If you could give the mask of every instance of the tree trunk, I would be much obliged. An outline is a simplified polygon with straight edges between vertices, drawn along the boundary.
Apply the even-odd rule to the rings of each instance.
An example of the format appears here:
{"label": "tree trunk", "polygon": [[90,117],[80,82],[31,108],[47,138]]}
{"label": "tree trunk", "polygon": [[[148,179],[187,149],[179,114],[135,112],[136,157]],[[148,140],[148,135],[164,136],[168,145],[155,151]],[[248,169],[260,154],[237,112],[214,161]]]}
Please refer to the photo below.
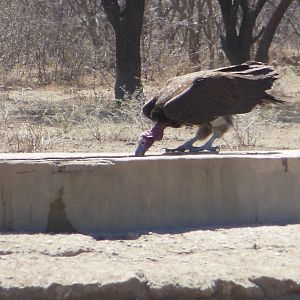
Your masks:
{"label": "tree trunk", "polygon": [[[207,25],[203,27],[203,31],[205,35],[206,39],[208,43],[209,53],[209,68],[211,69],[215,68],[215,48],[214,33],[213,31],[215,26],[217,26],[217,24],[214,24],[212,25],[211,21],[209,21],[205,24]],[[212,20],[214,16],[214,12],[212,0],[207,0],[206,2],[208,13],[208,20]]]}
{"label": "tree trunk", "polygon": [[[221,9],[224,24],[225,28],[225,35],[221,37],[221,46],[225,53],[231,64],[238,64],[244,62],[245,60],[249,60],[250,54],[250,49],[243,47],[242,42],[244,39],[242,30],[240,30],[238,34],[237,29],[237,24],[239,4],[240,4],[238,0],[229,1],[227,0],[219,0],[219,2]],[[244,26],[245,24],[245,18],[246,14],[244,14],[243,17]],[[245,29],[245,26],[242,27]]]}
{"label": "tree trunk", "polygon": [[[248,1],[244,0],[218,0],[221,9],[222,15],[223,20],[225,28],[225,36],[221,36],[221,44],[224,51],[227,57],[232,64],[239,64],[248,60],[250,60],[251,47],[253,43],[253,31],[255,24],[256,19],[259,13],[265,4],[267,0],[258,0],[254,8],[252,10],[249,6]],[[242,11],[240,25],[237,32],[238,22],[239,7]]]}
{"label": "tree trunk", "polygon": [[261,38],[258,44],[258,48],[257,50],[255,59],[258,61],[263,62],[267,62],[268,60],[268,52],[274,36],[277,28],[283,16],[293,0],[281,0],[281,1],[273,13],[271,18],[265,29]]}
{"label": "tree trunk", "polygon": [[198,28],[196,28],[195,24],[196,22],[194,14],[195,6],[196,5],[194,0],[190,0],[188,1],[187,2],[187,12],[188,26],[187,30],[188,38],[188,51],[187,49],[189,59],[192,65],[196,65],[200,64],[199,47],[200,38],[199,35],[199,25],[197,26]]}
{"label": "tree trunk", "polygon": [[126,0],[125,6],[121,9],[117,0],[101,0],[102,4],[106,14],[114,29],[116,40],[116,72],[115,95],[116,99],[123,99],[127,96],[140,95],[142,91],[141,76],[140,38],[142,29],[145,0]]}
{"label": "tree trunk", "polygon": [[75,2],[81,13],[85,16],[87,21],[86,23],[87,29],[91,38],[93,46],[96,51],[100,48],[100,44],[99,23],[98,22],[95,11],[97,10],[97,7],[90,7],[90,6],[87,0],[76,0]]}
{"label": "tree trunk", "polygon": [[142,88],[141,79],[141,67],[140,44],[140,38],[138,34],[134,31],[134,26],[127,25],[118,29],[115,33],[116,35],[116,74],[115,93],[116,99],[123,99],[125,95],[132,96],[135,92],[140,93]]}

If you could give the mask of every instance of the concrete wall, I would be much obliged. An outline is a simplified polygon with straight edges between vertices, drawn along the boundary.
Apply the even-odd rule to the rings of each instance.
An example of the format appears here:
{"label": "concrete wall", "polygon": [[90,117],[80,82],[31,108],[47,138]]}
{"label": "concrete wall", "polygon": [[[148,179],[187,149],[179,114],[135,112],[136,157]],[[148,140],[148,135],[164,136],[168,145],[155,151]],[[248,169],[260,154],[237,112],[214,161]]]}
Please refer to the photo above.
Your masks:
{"label": "concrete wall", "polygon": [[75,231],[83,233],[124,233],[137,230],[149,230],[208,225],[286,222],[300,222],[300,151],[285,151],[270,153],[226,153],[217,155],[151,156],[140,158],[93,154],[1,154],[0,159],[0,231],[7,231],[52,232]]}

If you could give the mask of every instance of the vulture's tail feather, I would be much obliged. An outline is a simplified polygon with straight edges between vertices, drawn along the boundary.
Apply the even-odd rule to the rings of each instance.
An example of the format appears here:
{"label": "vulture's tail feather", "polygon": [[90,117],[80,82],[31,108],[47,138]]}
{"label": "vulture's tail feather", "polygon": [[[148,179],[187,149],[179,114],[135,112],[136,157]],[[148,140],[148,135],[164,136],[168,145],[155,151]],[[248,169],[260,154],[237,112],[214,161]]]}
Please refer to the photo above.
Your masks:
{"label": "vulture's tail feather", "polygon": [[261,103],[264,104],[278,104],[287,102],[267,93],[265,93],[265,94],[264,98],[263,98]]}
{"label": "vulture's tail feather", "polygon": [[263,79],[270,79],[275,80],[278,78],[278,74],[274,69],[273,67],[260,62],[250,61],[244,63],[240,65],[231,66],[214,70],[215,71],[225,72],[232,73],[244,76],[244,75],[248,76],[252,76],[253,78],[258,80]]}

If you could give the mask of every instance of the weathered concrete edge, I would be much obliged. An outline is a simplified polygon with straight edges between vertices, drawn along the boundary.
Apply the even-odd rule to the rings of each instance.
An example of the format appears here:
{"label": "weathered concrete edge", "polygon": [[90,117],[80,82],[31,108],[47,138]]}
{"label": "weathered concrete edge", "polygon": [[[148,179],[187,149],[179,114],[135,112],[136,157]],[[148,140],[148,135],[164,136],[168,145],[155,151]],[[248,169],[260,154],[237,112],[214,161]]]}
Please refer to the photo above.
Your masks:
{"label": "weathered concrete edge", "polygon": [[42,299],[46,300],[55,299],[77,300],[82,299],[90,300],[95,299],[116,299],[120,300],[135,299],[148,300],[177,299],[212,299],[224,300],[228,299],[235,300],[246,300],[251,299],[260,300],[269,299],[273,300],[300,299],[300,283],[290,279],[279,279],[265,276],[248,278],[249,282],[243,283],[237,283],[220,279],[215,280],[210,287],[202,286],[194,287],[175,285],[167,283],[158,287],[152,286],[150,282],[140,274],[139,276],[133,276],[123,281],[117,281],[103,284],[99,282],[83,284],[84,283],[75,283],[71,285],[64,285],[57,283],[53,283],[47,287],[38,286],[18,287],[12,286],[8,288],[0,287],[0,300],[18,299],[29,300],[37,300]]}
{"label": "weathered concrete edge", "polygon": [[220,158],[225,156],[240,157],[245,157],[262,158],[267,156],[278,157],[300,157],[300,150],[277,150],[275,149],[271,151],[265,150],[257,151],[253,150],[247,151],[223,151],[218,154],[211,154],[207,153],[197,154],[170,154],[150,152],[144,157],[136,157],[131,153],[110,153],[88,152],[76,152],[72,153],[68,152],[57,152],[15,153],[0,153],[0,161],[6,161],[35,160],[86,160],[101,159],[124,160],[124,159],[129,161],[134,160],[154,160],[158,159],[167,160],[179,158],[189,159],[193,159]]}

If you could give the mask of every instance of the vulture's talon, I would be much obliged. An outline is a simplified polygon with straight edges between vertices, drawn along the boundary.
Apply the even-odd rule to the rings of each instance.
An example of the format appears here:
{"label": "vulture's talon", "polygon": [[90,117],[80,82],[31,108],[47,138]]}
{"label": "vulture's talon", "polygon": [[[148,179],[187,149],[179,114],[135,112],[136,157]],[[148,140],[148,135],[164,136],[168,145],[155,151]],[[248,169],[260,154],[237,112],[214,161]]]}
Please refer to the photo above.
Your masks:
{"label": "vulture's talon", "polygon": [[214,152],[215,151],[217,153],[221,152],[220,151],[220,147],[218,146],[212,148],[215,148]]}
{"label": "vulture's talon", "polygon": [[205,148],[199,147],[198,151],[196,146],[195,148],[197,149],[192,149],[191,153],[192,152],[203,152],[214,153],[218,153],[220,152],[220,148],[219,147],[215,147]]}
{"label": "vulture's talon", "polygon": [[174,153],[178,152],[181,153],[185,152],[186,149],[179,147],[177,148],[164,148],[165,152],[168,153]]}
{"label": "vulture's talon", "polygon": [[193,148],[189,149],[189,152],[194,153],[218,153],[220,152],[220,148],[218,146],[214,147],[213,146],[211,147],[191,147]]}
{"label": "vulture's talon", "polygon": [[219,153],[220,151],[220,150],[219,146],[214,146],[216,147],[212,147],[204,150],[208,151],[206,152],[215,153]]}
{"label": "vulture's talon", "polygon": [[177,154],[184,153],[186,150],[187,152],[188,153],[218,153],[220,152],[220,148],[218,146],[214,147],[197,147],[191,146],[187,148],[186,147],[168,148],[164,148],[166,154],[167,153],[179,153]]}

